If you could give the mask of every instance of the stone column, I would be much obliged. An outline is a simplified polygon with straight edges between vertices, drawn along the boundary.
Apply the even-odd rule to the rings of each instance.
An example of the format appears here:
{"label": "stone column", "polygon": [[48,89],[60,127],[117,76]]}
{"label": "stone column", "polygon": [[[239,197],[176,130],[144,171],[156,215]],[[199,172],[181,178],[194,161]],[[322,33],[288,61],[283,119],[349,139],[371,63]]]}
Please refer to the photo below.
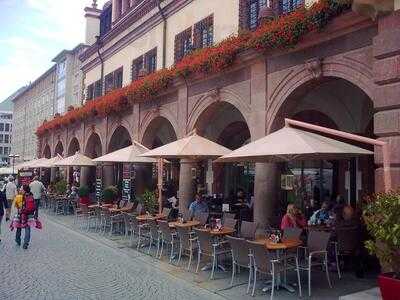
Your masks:
{"label": "stone column", "polygon": [[[400,124],[398,121],[400,117],[400,67],[400,41],[399,37],[400,33],[400,9],[388,15],[378,19],[378,35],[373,38],[373,54],[375,59],[373,63],[373,74],[376,85],[372,90],[374,93],[374,108],[377,112],[374,116],[374,132],[380,139],[389,143],[389,148],[391,152],[390,161],[391,166],[390,171],[392,183],[392,189],[395,190],[400,187],[400,157],[399,153],[400,145]],[[375,192],[383,191],[383,164],[382,149],[379,147],[375,147],[375,162],[378,167],[375,172]]]}
{"label": "stone column", "polygon": [[88,186],[88,179],[90,172],[90,167],[81,167],[80,172],[80,179],[79,177],[80,182],[80,186]]}
{"label": "stone column", "polygon": [[277,164],[273,163],[257,163],[255,173],[255,188],[254,186],[255,199],[254,206],[253,210],[254,220],[258,225],[258,231],[264,231],[271,218],[273,216],[279,201],[278,198],[278,179],[279,173],[277,168]]}
{"label": "stone column", "polygon": [[115,184],[114,179],[114,166],[112,165],[103,165],[102,175],[103,177],[103,188],[105,188],[111,185],[113,185]]}
{"label": "stone column", "polygon": [[181,159],[180,163],[179,184],[179,212],[186,213],[193,198],[195,192],[193,189],[191,169],[195,166],[194,161],[186,159]]}

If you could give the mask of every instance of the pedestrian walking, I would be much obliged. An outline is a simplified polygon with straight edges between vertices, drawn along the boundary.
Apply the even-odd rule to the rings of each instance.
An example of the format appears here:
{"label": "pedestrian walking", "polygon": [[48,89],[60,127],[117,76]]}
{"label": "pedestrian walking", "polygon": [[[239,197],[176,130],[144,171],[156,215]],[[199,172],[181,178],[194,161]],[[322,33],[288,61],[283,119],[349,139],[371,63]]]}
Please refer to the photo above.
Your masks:
{"label": "pedestrian walking", "polygon": [[14,178],[11,174],[8,178],[8,181],[5,188],[6,193],[6,197],[8,204],[8,215],[11,215],[11,211],[12,205],[16,195],[17,195],[17,187],[15,183],[14,182]]}
{"label": "pedestrian walking", "polygon": [[24,236],[23,249],[27,249],[29,245],[30,241],[31,233],[31,227],[38,227],[38,220],[34,216],[36,209],[36,202],[34,199],[29,186],[24,184],[21,194],[17,195],[15,200],[14,205],[17,210],[17,214],[14,218],[10,226],[11,230],[16,229],[16,235],[15,240],[18,246],[22,245],[21,244],[21,237],[22,227],[24,230]]}
{"label": "pedestrian walking", "polygon": [[7,222],[9,217],[8,206],[8,202],[6,198],[6,196],[5,185],[3,185],[0,190],[0,243],[1,241],[1,232],[2,220],[4,216],[5,213],[6,215],[6,220]]}
{"label": "pedestrian walking", "polygon": [[38,212],[42,196],[46,191],[46,190],[42,182],[40,181],[39,180],[38,176],[36,176],[32,179],[34,180],[29,184],[29,187],[35,201],[36,207],[35,213],[34,216],[37,220],[38,216]]}

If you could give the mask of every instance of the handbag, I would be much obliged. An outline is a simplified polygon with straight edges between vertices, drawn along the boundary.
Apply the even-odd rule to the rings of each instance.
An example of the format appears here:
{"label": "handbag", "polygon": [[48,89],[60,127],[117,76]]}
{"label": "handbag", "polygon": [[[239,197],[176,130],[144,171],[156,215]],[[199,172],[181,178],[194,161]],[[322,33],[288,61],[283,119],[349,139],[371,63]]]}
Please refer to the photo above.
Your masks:
{"label": "handbag", "polygon": [[42,229],[42,224],[40,220],[36,219],[36,220],[35,224],[36,222],[35,227],[37,229]]}

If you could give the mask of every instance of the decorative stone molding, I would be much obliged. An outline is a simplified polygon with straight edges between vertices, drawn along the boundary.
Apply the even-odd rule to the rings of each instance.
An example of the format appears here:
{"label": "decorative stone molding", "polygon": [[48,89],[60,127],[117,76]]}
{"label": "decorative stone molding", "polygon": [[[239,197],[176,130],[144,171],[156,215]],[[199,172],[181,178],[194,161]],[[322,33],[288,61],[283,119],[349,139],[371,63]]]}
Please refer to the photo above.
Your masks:
{"label": "decorative stone molding", "polygon": [[218,87],[217,87],[213,89],[208,92],[208,95],[215,101],[219,101],[221,97],[220,94],[221,89]]}
{"label": "decorative stone molding", "polygon": [[370,17],[370,18],[374,20],[378,17],[376,16],[387,14],[393,11],[394,9],[394,1],[392,0],[353,0],[352,9],[355,12],[361,15]]}
{"label": "decorative stone molding", "polygon": [[313,78],[316,79],[318,79],[322,77],[323,76],[322,63],[322,59],[320,58],[311,58],[313,59],[306,60],[305,63],[305,68],[311,73]]}

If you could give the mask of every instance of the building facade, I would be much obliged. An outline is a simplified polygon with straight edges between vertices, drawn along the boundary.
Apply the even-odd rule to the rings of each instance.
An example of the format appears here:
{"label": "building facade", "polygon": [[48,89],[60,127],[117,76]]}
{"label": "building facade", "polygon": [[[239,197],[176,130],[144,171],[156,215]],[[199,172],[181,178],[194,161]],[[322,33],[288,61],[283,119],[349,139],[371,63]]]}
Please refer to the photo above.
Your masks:
{"label": "building facade", "polygon": [[13,131],[12,148],[13,154],[19,155],[21,160],[29,160],[36,157],[37,149],[37,138],[35,134],[35,128],[45,120],[53,117],[54,113],[55,85],[56,75],[56,66],[53,66],[37,79],[28,86],[26,88],[23,92],[13,99],[14,108],[13,109]]}
{"label": "building facade", "polygon": [[11,111],[0,111],[0,156],[1,164],[6,165],[10,163],[9,155],[13,152],[11,152],[12,146],[11,148],[12,142],[12,134],[13,112]]}
{"label": "building facade", "polygon": [[[283,127],[285,117],[388,141],[391,151],[390,172],[394,189],[400,186],[399,151],[399,112],[400,74],[398,68],[400,41],[397,37],[400,24],[400,12],[396,6],[393,12],[378,17],[376,21],[347,9],[324,25],[323,30],[307,33],[289,49],[272,49],[268,51],[245,50],[240,53],[230,67],[210,75],[176,77],[168,87],[146,101],[134,101],[123,110],[100,117],[96,112],[69,124],[59,125],[40,134],[38,155],[48,157],[58,154],[71,155],[78,150],[93,158],[127,146],[135,139],[151,149],[183,137],[195,129],[202,135],[233,150]],[[193,50],[208,46],[242,30],[255,30],[260,24],[260,15],[272,13],[262,9],[267,1],[239,0],[199,0],[163,1],[161,6],[155,1],[137,1],[113,0],[101,10],[94,7],[86,10],[92,25],[98,17],[100,37],[82,56],[86,102],[114,89],[118,89],[156,70],[173,65]],[[220,165],[183,160],[178,163],[180,208],[186,210],[193,196],[192,168],[205,169],[204,183],[209,193],[229,195],[240,189],[254,197],[254,218],[262,228],[280,214],[276,210],[292,196],[280,187],[280,175],[294,174],[300,186],[295,196],[305,201],[332,199],[341,194],[349,203],[356,203],[363,195],[383,189],[382,149],[374,148],[375,156],[347,160],[313,161],[280,164]],[[300,1],[271,1],[275,14],[285,14],[299,6],[313,4]],[[107,166],[103,180],[111,185],[113,168]]]}
{"label": "building facade", "polygon": [[71,50],[64,50],[57,55],[53,60],[56,65],[56,80],[55,95],[54,112],[57,113],[62,114],[66,112],[70,106],[76,107],[82,105],[83,95],[83,91],[82,87],[83,83],[83,78],[81,68],[81,63],[79,57],[87,47],[81,43]]}

